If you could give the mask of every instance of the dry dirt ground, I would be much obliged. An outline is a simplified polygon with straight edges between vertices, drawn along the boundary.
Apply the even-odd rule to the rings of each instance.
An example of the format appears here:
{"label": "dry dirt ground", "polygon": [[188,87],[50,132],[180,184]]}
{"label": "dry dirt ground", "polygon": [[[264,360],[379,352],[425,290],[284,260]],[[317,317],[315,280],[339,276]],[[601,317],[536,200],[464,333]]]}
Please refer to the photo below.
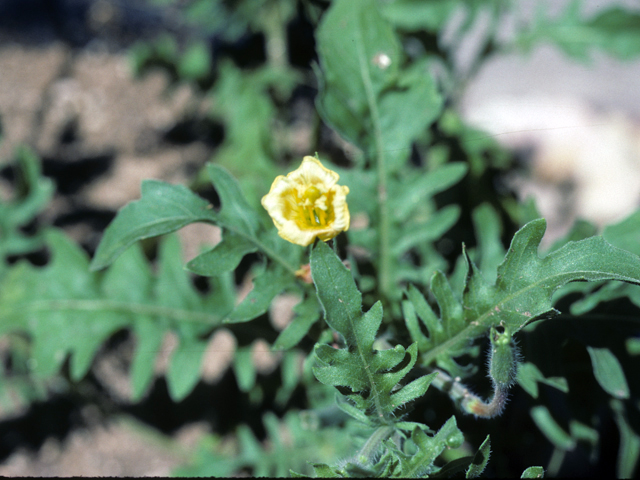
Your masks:
{"label": "dry dirt ground", "polygon": [[493,59],[486,64],[467,91],[462,105],[464,115],[469,122],[494,135],[499,142],[511,149],[527,153],[529,168],[526,176],[513,176],[510,183],[521,199],[531,196],[536,198],[538,208],[549,224],[542,245],[548,245],[566,233],[577,218],[587,219],[600,227],[619,221],[640,207],[640,96],[636,94],[640,72],[640,61],[623,62],[594,53],[592,62],[589,66],[570,61],[550,45],[541,45],[528,57],[513,55]]}
{"label": "dry dirt ground", "polygon": [[[126,55],[100,51],[75,51],[61,43],[34,47],[17,44],[4,44],[0,48],[0,110],[3,119],[4,137],[0,149],[0,158],[7,159],[19,144],[25,143],[33,147],[44,160],[45,173],[54,176],[62,193],[48,211],[46,221],[62,221],[80,206],[88,212],[114,211],[139,196],[141,179],[150,178],[185,184],[190,177],[210,156],[210,147],[198,141],[181,144],[162,141],[173,128],[198,109],[205,108],[204,100],[186,86],[171,90],[167,76],[161,72],[150,73],[138,81],[132,79]],[[89,231],[77,231],[74,239],[94,248],[96,240]]]}

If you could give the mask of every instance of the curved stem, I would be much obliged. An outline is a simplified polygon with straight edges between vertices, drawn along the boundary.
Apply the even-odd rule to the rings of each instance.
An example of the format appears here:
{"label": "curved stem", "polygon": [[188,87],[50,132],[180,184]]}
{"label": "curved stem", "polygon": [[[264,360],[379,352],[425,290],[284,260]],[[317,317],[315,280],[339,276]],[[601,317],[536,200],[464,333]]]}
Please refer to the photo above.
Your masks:
{"label": "curved stem", "polygon": [[436,388],[448,394],[453,401],[458,403],[462,411],[476,416],[482,418],[492,418],[500,415],[503,411],[508,399],[508,393],[509,387],[504,385],[499,385],[494,382],[494,389],[493,396],[490,401],[485,401],[461,383],[459,378],[453,378],[442,370],[436,369],[438,374],[430,384]]}

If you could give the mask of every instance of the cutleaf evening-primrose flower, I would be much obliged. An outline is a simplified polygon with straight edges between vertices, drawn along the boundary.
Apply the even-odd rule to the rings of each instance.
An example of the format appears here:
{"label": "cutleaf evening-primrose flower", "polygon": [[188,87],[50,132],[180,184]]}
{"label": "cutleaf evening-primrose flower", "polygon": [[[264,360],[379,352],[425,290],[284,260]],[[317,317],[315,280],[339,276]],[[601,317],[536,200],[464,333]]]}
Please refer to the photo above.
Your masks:
{"label": "cutleaf evening-primrose flower", "polygon": [[276,177],[268,194],[263,197],[261,203],[271,217],[281,237],[292,243],[304,246],[311,244],[316,237],[324,241],[328,241],[349,228],[350,218],[346,197],[349,192],[349,187],[337,185],[339,174],[324,167],[318,159],[310,156],[305,156],[300,167],[287,175]]}

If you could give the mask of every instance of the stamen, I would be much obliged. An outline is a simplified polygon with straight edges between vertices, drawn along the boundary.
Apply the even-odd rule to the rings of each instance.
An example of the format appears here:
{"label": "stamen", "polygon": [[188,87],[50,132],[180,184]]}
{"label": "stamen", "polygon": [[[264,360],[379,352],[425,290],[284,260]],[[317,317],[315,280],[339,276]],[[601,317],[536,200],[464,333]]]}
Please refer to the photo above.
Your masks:
{"label": "stamen", "polygon": [[318,222],[318,224],[322,226],[326,226],[327,220],[326,212],[323,209],[319,208],[315,208],[314,210],[315,216]]}

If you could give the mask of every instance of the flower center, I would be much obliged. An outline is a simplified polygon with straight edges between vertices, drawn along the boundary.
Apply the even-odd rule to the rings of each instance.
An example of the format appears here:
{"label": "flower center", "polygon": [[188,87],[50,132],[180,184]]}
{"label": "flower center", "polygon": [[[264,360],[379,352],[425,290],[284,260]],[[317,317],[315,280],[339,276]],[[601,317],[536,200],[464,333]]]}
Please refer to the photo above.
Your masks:
{"label": "flower center", "polygon": [[327,214],[327,196],[319,189],[313,185],[307,187],[302,195],[301,208],[305,220],[309,226],[319,226],[323,227],[327,226],[328,221]]}
{"label": "flower center", "polygon": [[308,187],[307,188],[303,195],[304,198],[309,200],[311,203],[315,203],[315,202],[322,194],[316,186],[312,185]]}

